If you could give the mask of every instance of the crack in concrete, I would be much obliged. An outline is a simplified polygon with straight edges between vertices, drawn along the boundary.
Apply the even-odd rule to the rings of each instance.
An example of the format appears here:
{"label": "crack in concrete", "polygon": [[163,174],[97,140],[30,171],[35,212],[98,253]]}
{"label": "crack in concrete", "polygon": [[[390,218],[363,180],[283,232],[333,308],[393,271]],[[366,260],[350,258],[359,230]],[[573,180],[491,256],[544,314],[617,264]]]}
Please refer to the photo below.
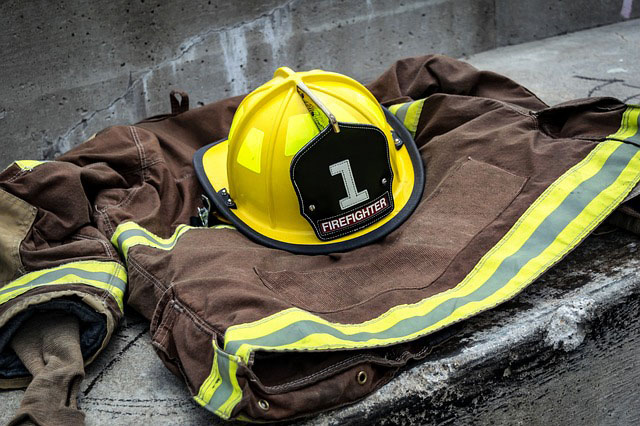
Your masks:
{"label": "crack in concrete", "polygon": [[[572,77],[579,79],[588,81],[599,82],[588,91],[587,97],[592,97],[594,93],[608,86],[613,84],[620,83],[624,87],[634,89],[640,89],[640,86],[633,84],[627,82],[626,80],[617,78],[600,78],[577,75],[575,75]],[[640,92],[627,97],[622,101],[626,103],[632,99],[640,97]]]}
{"label": "crack in concrete", "polygon": [[96,385],[102,381],[104,377],[107,372],[114,368],[114,365],[120,361],[124,357],[125,353],[135,345],[137,341],[138,341],[149,332],[149,326],[145,326],[145,328],[141,331],[126,344],[102,369],[93,379],[81,394],[83,398],[89,395],[89,394]]}
{"label": "crack in concrete", "polygon": [[78,401],[82,404],[84,412],[96,411],[119,415],[151,416],[182,415],[199,408],[193,401],[187,398],[181,398],[177,397],[169,398],[120,398],[98,397],[80,397]]}
{"label": "crack in concrete", "polygon": [[[156,71],[169,67],[175,72],[177,65],[186,59],[191,60],[195,59],[189,56],[194,48],[204,43],[214,34],[223,34],[231,32],[237,32],[269,19],[281,12],[289,10],[293,4],[301,0],[288,0],[288,1],[248,21],[242,21],[234,25],[210,29],[190,37],[181,43],[178,49],[180,53],[176,56],[165,60],[144,71],[140,72],[135,79],[131,78],[134,73],[130,73],[130,79],[126,90],[110,102],[107,106],[95,110],[88,114],[84,114],[81,120],[74,124],[54,141],[48,140],[45,135],[45,147],[42,151],[42,158],[50,159],[65,152],[71,148],[73,136],[78,129],[86,129],[91,121],[95,119],[102,112],[113,110],[119,102],[123,101],[129,96],[142,84],[143,103],[146,111],[146,97],[148,80]],[[233,86],[237,89],[246,90],[246,84],[240,83]],[[231,72],[227,79],[233,80]],[[82,135],[85,140],[86,136],[83,131]],[[0,119],[5,118],[1,114]]]}
{"label": "crack in concrete", "polygon": [[629,41],[621,34],[617,32],[614,32],[614,34],[615,34],[624,41],[627,42]]}
{"label": "crack in concrete", "polygon": [[43,158],[50,159],[65,152],[71,148],[70,138],[76,130],[81,127],[87,128],[89,120],[90,121],[102,112],[110,110],[119,102],[127,97],[133,90],[137,81],[133,81],[130,79],[127,88],[124,93],[113,100],[106,107],[98,109],[88,114],[82,114],[84,115],[81,120],[68,129],[65,133],[58,137],[56,143],[49,142],[43,150]]}

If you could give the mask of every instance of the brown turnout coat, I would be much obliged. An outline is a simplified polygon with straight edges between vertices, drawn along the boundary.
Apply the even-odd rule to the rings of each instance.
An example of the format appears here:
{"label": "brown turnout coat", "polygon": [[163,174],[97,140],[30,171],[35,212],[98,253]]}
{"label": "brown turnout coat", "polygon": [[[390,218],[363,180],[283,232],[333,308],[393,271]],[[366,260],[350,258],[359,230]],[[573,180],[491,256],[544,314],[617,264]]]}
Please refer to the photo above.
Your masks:
{"label": "brown turnout coat", "polygon": [[201,204],[201,189],[191,164],[194,151],[227,135],[240,96],[186,111],[150,118],[134,125],[111,127],[52,162],[16,162],[0,174],[0,380],[3,387],[25,386],[29,374],[6,345],[13,334],[19,332],[26,313],[38,306],[61,306],[81,319],[83,355],[89,361],[106,345],[126,305],[150,319],[153,346],[167,367],[183,378],[196,401],[222,417],[264,420],[294,418],[356,401],[386,383],[408,360],[422,357],[430,347],[430,333],[510,299],[570,251],[629,196],[640,177],[638,110],[612,98],[590,98],[549,107],[525,88],[504,77],[443,56],[427,56],[399,61],[368,87],[385,107],[424,99],[420,115],[414,118],[415,138],[425,165],[426,181],[423,198],[413,215],[398,229],[376,243],[350,252],[318,256],[297,255],[257,245],[230,227],[199,228],[186,226]]}

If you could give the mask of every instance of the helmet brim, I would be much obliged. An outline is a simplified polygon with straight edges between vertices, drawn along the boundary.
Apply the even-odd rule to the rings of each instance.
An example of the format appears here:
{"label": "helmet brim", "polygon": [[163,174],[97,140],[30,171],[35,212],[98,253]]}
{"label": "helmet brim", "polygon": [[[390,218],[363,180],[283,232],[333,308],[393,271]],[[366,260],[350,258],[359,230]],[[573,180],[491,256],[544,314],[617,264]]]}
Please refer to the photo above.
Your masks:
{"label": "helmet brim", "polygon": [[417,147],[411,135],[398,119],[383,106],[386,119],[406,149],[410,160],[413,172],[413,186],[410,196],[377,226],[372,226],[370,231],[351,234],[336,241],[320,241],[302,244],[270,234],[268,229],[259,232],[248,225],[233,211],[238,209],[229,200],[228,194],[221,190],[228,188],[227,165],[228,140],[224,139],[202,147],[194,155],[193,162],[196,174],[204,190],[205,194],[210,199],[218,214],[229,222],[250,239],[265,246],[280,249],[299,254],[325,254],[348,251],[374,242],[396,229],[411,215],[418,205],[422,197],[425,181],[424,165]]}

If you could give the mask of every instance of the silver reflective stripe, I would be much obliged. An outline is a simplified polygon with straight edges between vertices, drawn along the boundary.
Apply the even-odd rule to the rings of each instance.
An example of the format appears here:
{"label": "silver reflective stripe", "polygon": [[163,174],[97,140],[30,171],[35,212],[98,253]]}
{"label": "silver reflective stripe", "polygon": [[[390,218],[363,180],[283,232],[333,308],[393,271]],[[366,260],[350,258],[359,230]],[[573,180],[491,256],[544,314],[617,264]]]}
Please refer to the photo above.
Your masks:
{"label": "silver reflective stripe", "polygon": [[52,268],[28,273],[7,284],[0,289],[0,304],[5,303],[31,290],[39,287],[50,286],[64,287],[70,285],[84,285],[96,288],[106,292],[115,300],[122,311],[127,284],[127,276],[125,268],[117,262],[111,261],[76,261]]}

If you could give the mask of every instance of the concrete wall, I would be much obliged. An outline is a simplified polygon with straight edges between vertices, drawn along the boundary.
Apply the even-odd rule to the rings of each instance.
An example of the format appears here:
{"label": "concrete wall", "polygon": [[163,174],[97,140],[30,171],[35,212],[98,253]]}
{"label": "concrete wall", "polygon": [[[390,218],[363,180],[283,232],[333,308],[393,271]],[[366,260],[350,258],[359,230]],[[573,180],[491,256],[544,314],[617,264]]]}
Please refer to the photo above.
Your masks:
{"label": "concrete wall", "polygon": [[250,90],[269,78],[277,66],[286,65],[299,69],[320,68],[343,72],[363,81],[369,81],[397,58],[434,52],[463,56],[507,44],[517,43],[640,16],[640,5],[628,0],[578,0],[574,1],[486,0],[322,1],[318,0],[156,1],[149,0],[96,2],[88,1],[7,0],[0,3],[0,82],[0,169],[16,159],[49,159],[71,148],[106,126],[133,122],[168,110],[168,93],[171,88],[180,88],[191,93],[193,106]]}

